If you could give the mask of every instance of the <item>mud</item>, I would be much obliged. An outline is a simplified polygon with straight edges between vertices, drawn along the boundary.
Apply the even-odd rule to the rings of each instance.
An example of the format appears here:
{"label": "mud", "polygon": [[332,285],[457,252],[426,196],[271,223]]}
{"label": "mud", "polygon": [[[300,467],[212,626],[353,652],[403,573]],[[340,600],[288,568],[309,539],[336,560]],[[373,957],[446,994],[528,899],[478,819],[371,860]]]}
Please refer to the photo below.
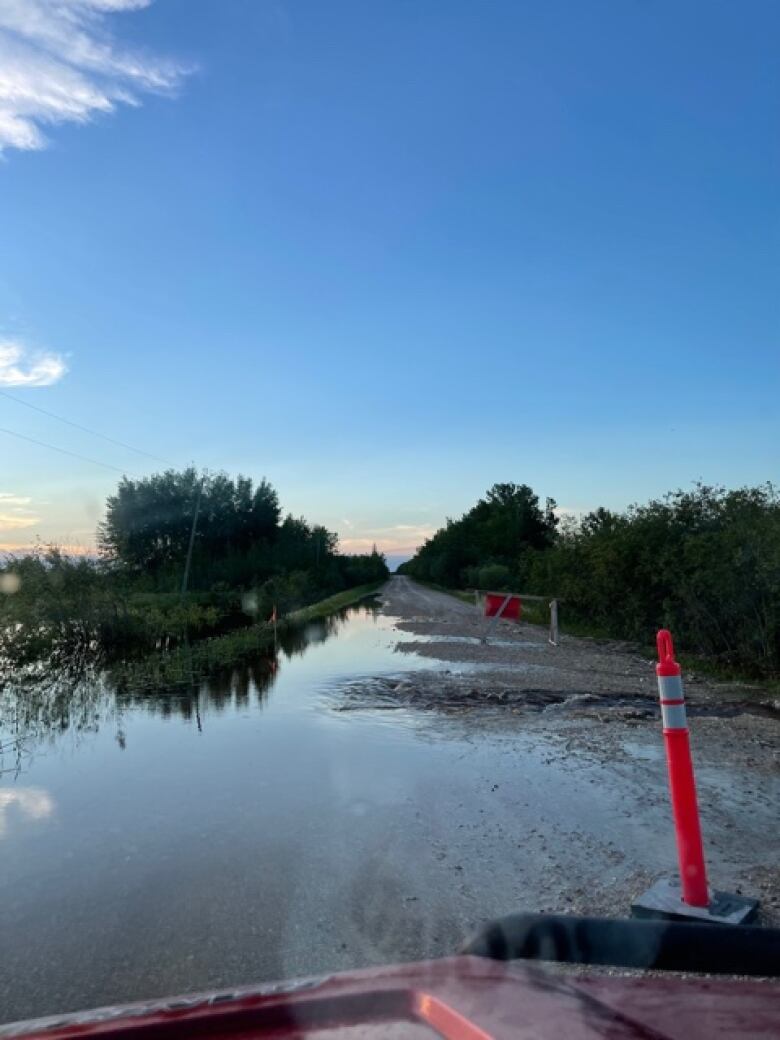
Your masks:
{"label": "mud", "polygon": [[[490,628],[474,606],[397,576],[382,591],[382,609],[396,619],[396,628],[420,638],[399,643],[396,652],[441,661],[443,668],[354,681],[345,688],[339,710],[412,708],[458,720],[473,733],[520,734],[545,740],[550,768],[587,769],[588,765],[613,770],[616,786],[629,780],[641,789],[643,775],[647,775],[648,791],[630,811],[668,814],[664,756],[653,662],[627,643],[562,636],[557,648],[549,644],[547,631],[536,625],[500,621]],[[684,675],[707,852],[713,862],[714,884],[761,898],[762,920],[780,923],[780,879],[777,805],[780,798],[780,716],[764,689],[748,684],[711,681],[694,674]],[[614,893],[606,889],[571,898],[576,908],[608,913]],[[641,871],[631,877],[635,885]]]}
{"label": "mud", "polygon": [[[516,715],[544,711],[548,725],[557,725],[551,718],[591,720],[611,725],[649,723],[653,733],[658,734],[658,703],[653,661],[628,643],[561,635],[557,646],[550,645],[547,630],[538,625],[486,620],[475,607],[455,597],[420,586],[404,577],[395,577],[382,592],[382,610],[397,619],[396,628],[421,638],[397,643],[397,653],[414,654],[448,663],[451,667],[404,676],[401,680],[370,680],[362,690],[357,684],[346,691],[345,705],[370,701],[377,707],[405,703],[429,710],[501,710]],[[691,672],[683,675],[689,718],[733,720],[723,733],[739,733],[739,741],[718,741],[721,730],[703,726],[704,744],[713,743],[734,762],[780,774],[780,704],[759,685],[736,682],[717,682]]]}

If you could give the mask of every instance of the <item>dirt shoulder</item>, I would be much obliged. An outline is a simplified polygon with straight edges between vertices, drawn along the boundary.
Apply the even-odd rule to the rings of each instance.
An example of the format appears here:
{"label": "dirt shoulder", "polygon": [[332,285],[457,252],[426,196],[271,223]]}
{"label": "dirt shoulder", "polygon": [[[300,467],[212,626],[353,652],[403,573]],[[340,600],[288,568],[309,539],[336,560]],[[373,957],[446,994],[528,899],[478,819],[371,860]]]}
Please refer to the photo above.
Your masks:
{"label": "dirt shoulder", "polygon": [[[562,635],[557,646],[550,645],[547,630],[537,625],[501,621],[491,623],[474,607],[453,596],[421,586],[399,575],[382,587],[382,611],[396,618],[396,628],[419,638],[398,643],[397,651],[434,659],[454,666],[415,677],[415,689],[398,691],[441,702],[490,704],[533,709],[558,706],[595,715],[609,709],[615,718],[657,717],[657,689],[653,663],[628,643]],[[690,716],[726,719],[748,714],[766,724],[770,734],[780,725],[780,712],[761,686],[735,682],[717,682],[690,672],[684,676]]]}
{"label": "dirt shoulder", "polygon": [[[491,624],[477,609],[451,595],[429,589],[400,576],[391,580],[382,590],[383,612],[398,617],[398,629],[421,636],[419,640],[401,644],[398,650],[444,661],[478,666],[483,681],[496,677],[512,681],[508,684],[518,692],[541,689],[552,692],[600,696],[615,695],[656,704],[656,681],[652,663],[628,643],[562,635],[557,646],[549,644],[547,630],[537,625],[500,621]],[[734,682],[716,682],[692,673],[684,675],[692,710],[727,706],[780,718],[760,686]]]}

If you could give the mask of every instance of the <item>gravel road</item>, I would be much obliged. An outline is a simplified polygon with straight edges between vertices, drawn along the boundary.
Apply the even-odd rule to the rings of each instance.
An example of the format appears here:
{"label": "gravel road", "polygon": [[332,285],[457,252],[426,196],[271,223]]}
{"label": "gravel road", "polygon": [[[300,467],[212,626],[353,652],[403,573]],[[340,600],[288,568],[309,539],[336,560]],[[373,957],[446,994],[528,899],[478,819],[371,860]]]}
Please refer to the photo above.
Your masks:
{"label": "gravel road", "polygon": [[[628,644],[562,636],[558,647],[550,646],[545,628],[499,621],[484,643],[488,623],[475,607],[451,595],[427,588],[398,575],[382,589],[383,611],[397,619],[395,627],[420,638],[399,644],[396,650],[442,661],[442,670],[424,669],[397,682],[385,680],[351,688],[345,705],[391,706],[399,702],[460,720],[474,733],[519,734],[544,740],[551,770],[582,770],[584,784],[594,783],[587,770],[597,767],[605,783],[624,793],[623,823],[604,819],[601,836],[597,820],[591,820],[594,840],[609,834],[606,856],[624,864],[630,847],[641,833],[649,847],[661,842],[668,851],[670,874],[674,865],[661,732],[653,663]],[[697,676],[686,676],[686,691],[711,882],[717,887],[760,897],[764,921],[780,921],[777,809],[780,798],[780,717],[762,689],[744,684],[712,682]],[[639,856],[632,871],[615,880],[612,890],[603,884],[562,895],[563,904],[571,900],[580,911],[621,913],[647,876],[655,876],[654,855]],[[554,826],[560,807],[551,804],[546,824]]]}

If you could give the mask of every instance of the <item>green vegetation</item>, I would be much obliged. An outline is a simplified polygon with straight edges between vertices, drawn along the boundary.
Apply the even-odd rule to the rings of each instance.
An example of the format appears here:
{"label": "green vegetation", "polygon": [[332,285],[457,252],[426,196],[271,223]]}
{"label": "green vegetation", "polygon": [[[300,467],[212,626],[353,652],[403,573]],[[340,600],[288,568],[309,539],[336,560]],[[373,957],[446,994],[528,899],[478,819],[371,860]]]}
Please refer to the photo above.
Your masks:
{"label": "green vegetation", "polygon": [[557,597],[565,601],[564,618],[579,630],[652,644],[656,628],[668,626],[685,653],[704,657],[720,669],[769,679],[780,674],[780,497],[772,485],[730,490],[698,484],[690,491],[678,491],[620,513],[600,508],[574,521],[558,525],[551,499],[542,510],[536,495],[525,485],[500,484],[458,521],[449,520],[401,570],[415,577],[447,586],[509,589]]}
{"label": "green vegetation", "polygon": [[339,616],[349,607],[370,596],[381,586],[382,580],[354,588],[293,612],[278,621],[275,634],[272,622],[265,621],[218,636],[203,639],[193,644],[185,643],[167,651],[147,654],[140,658],[121,661],[109,672],[116,688],[152,692],[175,685],[196,685],[202,678],[265,657],[268,669],[276,668],[274,645],[277,637],[283,649],[292,650],[297,644],[297,634],[309,623]]}
{"label": "green vegetation", "polygon": [[375,593],[386,580],[384,576],[379,580],[372,582],[343,591],[314,604],[300,609],[287,616],[286,621],[291,624],[300,624],[328,616],[356,603]]}
{"label": "green vegetation", "polygon": [[[274,608],[280,618],[333,595],[383,581],[389,575],[384,557],[376,551],[365,555],[338,554],[336,534],[288,514],[283,520],[275,490],[264,479],[255,488],[250,479],[222,474],[199,476],[193,468],[180,472],[170,471],[139,480],[124,479],[107,503],[106,518],[99,530],[100,559],[71,558],[54,547],[40,549],[0,566],[0,659],[17,668],[45,659],[74,661],[74,650],[110,659],[142,650],[166,651],[177,644],[243,628],[270,617]],[[180,591],[196,509],[197,515],[187,596]]]}
{"label": "green vegetation", "polygon": [[286,609],[308,597],[308,601],[350,586],[370,581],[387,574],[381,555],[353,556],[337,554],[337,536],[323,527],[288,514],[283,520],[276,492],[265,479],[256,486],[243,475],[233,479],[223,473],[201,476],[192,468],[179,472],[171,470],[139,480],[123,479],[107,502],[106,517],[98,532],[102,559],[116,571],[131,579],[136,591],[175,592],[180,586],[195,510],[198,516],[188,588],[195,590],[212,591],[259,589],[276,579],[268,591],[277,602],[287,597]]}

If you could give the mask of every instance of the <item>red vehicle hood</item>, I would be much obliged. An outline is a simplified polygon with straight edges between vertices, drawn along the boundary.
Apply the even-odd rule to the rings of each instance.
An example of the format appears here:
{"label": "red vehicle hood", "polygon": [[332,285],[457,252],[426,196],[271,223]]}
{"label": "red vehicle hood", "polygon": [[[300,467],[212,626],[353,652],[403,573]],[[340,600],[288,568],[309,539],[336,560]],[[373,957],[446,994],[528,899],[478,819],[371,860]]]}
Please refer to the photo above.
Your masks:
{"label": "red vehicle hood", "polygon": [[267,1038],[407,1038],[443,1037],[449,1040],[485,1040],[489,1038],[630,1038],[688,1040],[737,1037],[741,1040],[780,1035],[780,985],[775,982],[748,982],[700,977],[577,975],[549,969],[462,956],[438,961],[367,970],[320,979],[193,996],[82,1013],[0,1027],[0,1037],[23,1037],[27,1040],[190,1040],[201,1037],[216,1040],[246,1040]]}

